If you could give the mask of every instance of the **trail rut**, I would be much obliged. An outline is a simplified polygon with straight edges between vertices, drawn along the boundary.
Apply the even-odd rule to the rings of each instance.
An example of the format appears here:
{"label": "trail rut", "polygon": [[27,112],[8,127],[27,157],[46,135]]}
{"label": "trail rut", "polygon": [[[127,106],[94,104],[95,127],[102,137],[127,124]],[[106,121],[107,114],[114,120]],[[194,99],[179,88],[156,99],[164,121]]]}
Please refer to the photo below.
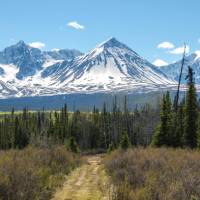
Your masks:
{"label": "trail rut", "polygon": [[110,200],[109,195],[110,191],[109,180],[104,170],[103,166],[101,162],[102,161],[102,157],[98,155],[99,156],[88,156],[87,159],[87,163],[76,169],[70,174],[67,177],[66,181],[63,186],[63,187],[57,190],[52,200]]}

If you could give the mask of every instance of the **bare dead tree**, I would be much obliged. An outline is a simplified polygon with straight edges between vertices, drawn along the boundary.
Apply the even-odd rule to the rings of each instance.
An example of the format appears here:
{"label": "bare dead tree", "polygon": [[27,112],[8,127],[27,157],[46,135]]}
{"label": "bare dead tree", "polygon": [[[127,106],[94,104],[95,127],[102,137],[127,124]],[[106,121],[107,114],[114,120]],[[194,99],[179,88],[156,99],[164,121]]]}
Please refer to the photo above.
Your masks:
{"label": "bare dead tree", "polygon": [[185,61],[186,49],[186,45],[184,42],[184,49],[183,56],[181,64],[181,68],[179,78],[178,84],[177,93],[175,97],[175,110],[177,113],[179,99],[180,87],[182,75],[182,73]]}

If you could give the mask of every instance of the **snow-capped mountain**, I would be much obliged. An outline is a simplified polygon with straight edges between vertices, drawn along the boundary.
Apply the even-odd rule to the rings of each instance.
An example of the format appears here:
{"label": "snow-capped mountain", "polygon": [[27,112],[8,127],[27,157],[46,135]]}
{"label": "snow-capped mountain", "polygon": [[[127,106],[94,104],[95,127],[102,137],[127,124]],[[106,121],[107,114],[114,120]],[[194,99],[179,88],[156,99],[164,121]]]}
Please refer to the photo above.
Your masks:
{"label": "snow-capped mountain", "polygon": [[109,91],[116,90],[133,89],[139,87],[157,87],[163,85],[176,83],[167,78],[158,68],[154,66],[146,60],[141,57],[135,52],[125,45],[121,43],[114,38],[112,38],[99,45],[93,50],[83,55],[76,58],[70,63],[60,63],[60,68],[57,73],[53,73],[52,80],[55,80],[54,85],[64,88],[68,87],[73,90],[88,91],[97,91],[102,90]]}
{"label": "snow-capped mountain", "polygon": [[[188,71],[188,66],[192,67],[194,71],[195,75],[195,82],[198,84],[200,84],[200,52],[196,52],[190,55],[185,57],[183,72],[182,78],[182,82],[183,84],[187,82],[186,78]],[[182,60],[179,61],[169,65],[160,67],[160,70],[167,75],[167,77],[173,80],[178,81],[179,76],[181,67],[181,64]]]}
{"label": "snow-capped mountain", "polygon": [[[27,76],[34,75],[36,71],[41,69],[41,65],[43,64],[44,60],[42,52],[38,49],[30,47],[23,42],[24,41],[19,41],[17,44],[6,48],[5,49],[1,54],[0,59],[0,63],[7,65],[11,64],[17,66],[18,70],[16,74],[16,78],[18,79],[22,79]],[[7,69],[5,69],[1,67],[1,71]]]}
{"label": "snow-capped mountain", "polygon": [[21,41],[15,45],[7,48],[2,52],[0,52],[0,87],[3,89],[0,89],[1,98],[6,97],[10,97],[52,95],[71,93],[111,92],[126,91],[148,91],[157,90],[164,88],[172,87],[177,84],[175,79],[172,80],[168,77],[162,71],[146,60],[124,44],[118,41],[114,38],[111,38],[104,42],[91,51],[85,54],[83,54],[76,50],[63,50],[43,51],[33,48]]}
{"label": "snow-capped mountain", "polygon": [[[19,41],[16,45],[13,45],[9,47],[5,48],[3,52],[0,52],[0,75],[4,75],[5,78],[6,73],[9,75],[14,74],[15,78],[21,80],[22,80],[27,77],[33,76],[45,66],[54,64],[58,60],[71,60],[75,57],[82,54],[79,51],[75,50],[60,50],[56,51],[42,52],[40,49],[34,48],[28,45],[23,41]],[[10,76],[7,81],[12,81]]]}

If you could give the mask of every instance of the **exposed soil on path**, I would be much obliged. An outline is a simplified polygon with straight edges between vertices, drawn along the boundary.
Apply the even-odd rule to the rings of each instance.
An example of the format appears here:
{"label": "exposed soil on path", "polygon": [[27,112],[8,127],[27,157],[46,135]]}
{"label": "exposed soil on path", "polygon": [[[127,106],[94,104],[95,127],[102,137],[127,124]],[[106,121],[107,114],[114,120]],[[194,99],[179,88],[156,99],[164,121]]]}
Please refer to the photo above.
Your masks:
{"label": "exposed soil on path", "polygon": [[108,177],[107,177],[102,164],[101,162],[102,160],[102,156],[98,155],[94,155],[96,156],[88,156],[86,157],[87,161],[87,163],[76,169],[70,174],[67,177],[66,181],[63,186],[62,188],[58,189],[53,198],[53,200],[109,200],[110,187]]}

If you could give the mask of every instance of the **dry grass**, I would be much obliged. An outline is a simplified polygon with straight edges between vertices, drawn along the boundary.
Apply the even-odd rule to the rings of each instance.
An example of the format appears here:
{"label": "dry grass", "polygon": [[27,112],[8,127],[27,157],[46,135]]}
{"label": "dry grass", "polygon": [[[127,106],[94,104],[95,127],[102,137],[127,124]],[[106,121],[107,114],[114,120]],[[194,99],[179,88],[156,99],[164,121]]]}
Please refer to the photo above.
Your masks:
{"label": "dry grass", "polygon": [[0,199],[4,200],[15,200],[42,199],[40,200],[50,199],[51,195],[55,188],[63,184],[65,178],[65,174],[69,173],[71,170],[73,168],[79,164],[79,160],[71,153],[67,152],[64,147],[59,147],[52,149],[38,149],[29,147],[23,150],[0,151]]}
{"label": "dry grass", "polygon": [[196,151],[176,149],[178,150],[170,149],[153,149],[149,148],[145,149],[140,148],[138,149],[128,150],[127,152],[117,151],[108,156],[105,162],[106,169],[111,176],[116,189],[113,195],[113,199],[119,200],[192,200],[200,199],[200,152]]}

